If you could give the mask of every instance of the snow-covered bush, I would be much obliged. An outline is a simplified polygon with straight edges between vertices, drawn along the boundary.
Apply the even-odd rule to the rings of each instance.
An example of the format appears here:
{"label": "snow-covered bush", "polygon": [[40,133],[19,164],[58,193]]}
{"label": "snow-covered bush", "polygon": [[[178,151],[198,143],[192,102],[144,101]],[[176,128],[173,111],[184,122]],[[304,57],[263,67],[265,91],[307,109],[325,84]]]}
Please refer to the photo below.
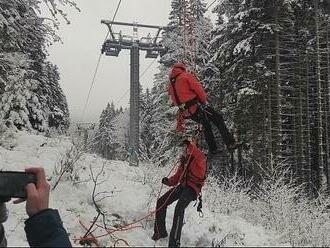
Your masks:
{"label": "snow-covered bush", "polygon": [[75,168],[78,161],[84,154],[85,152],[84,146],[72,142],[72,146],[69,147],[62,156],[56,164],[54,168],[54,178],[52,181],[52,190],[54,190],[58,185],[61,180],[70,180],[74,182],[79,180],[79,174]]}
{"label": "snow-covered bush", "polygon": [[280,239],[294,246],[330,246],[330,239],[327,234],[330,232],[330,216],[327,209],[330,204],[330,200],[321,195],[318,199],[310,199],[306,193],[304,185],[298,185],[290,176],[290,171],[287,166],[279,166],[269,170],[261,184],[254,192],[255,199],[252,205],[249,205],[254,207],[246,211],[245,217],[252,220],[256,223],[261,224],[265,227],[280,233]]}
{"label": "snow-covered bush", "polygon": [[213,212],[219,213],[227,215],[231,215],[236,212],[241,211],[245,207],[249,205],[251,201],[248,193],[249,189],[248,187],[243,187],[243,182],[236,175],[231,178],[227,178],[222,181],[217,180],[215,177],[209,176],[207,179],[205,186],[203,190],[203,198],[207,205],[209,209]]}
{"label": "snow-covered bush", "polygon": [[[169,169],[168,167],[162,167],[149,163],[144,163],[140,165],[143,175],[137,175],[142,183],[149,186],[151,191],[150,192],[150,196],[148,200],[147,198],[147,207],[150,209],[154,208],[153,204],[154,204],[153,200],[157,198],[161,185],[161,181],[162,177],[166,177]],[[162,194],[165,191],[163,190]]]}
{"label": "snow-covered bush", "polygon": [[[7,127],[0,119],[0,146],[3,147],[7,149],[11,149],[16,146],[16,141],[15,130]],[[1,114],[0,117],[1,119]]]}
{"label": "snow-covered bush", "polygon": [[328,234],[330,231],[330,214],[328,209],[330,205],[330,200],[322,195],[317,199],[309,199],[303,186],[298,184],[290,178],[290,171],[281,165],[264,171],[263,179],[261,183],[253,188],[244,186],[243,182],[235,176],[225,179],[221,182],[217,181],[212,177],[208,178],[205,188],[203,190],[203,198],[205,202],[205,206],[215,213],[225,214],[230,216],[237,215],[256,225],[263,225],[268,231],[273,231],[279,234],[279,242],[296,246],[330,246],[330,238]]}

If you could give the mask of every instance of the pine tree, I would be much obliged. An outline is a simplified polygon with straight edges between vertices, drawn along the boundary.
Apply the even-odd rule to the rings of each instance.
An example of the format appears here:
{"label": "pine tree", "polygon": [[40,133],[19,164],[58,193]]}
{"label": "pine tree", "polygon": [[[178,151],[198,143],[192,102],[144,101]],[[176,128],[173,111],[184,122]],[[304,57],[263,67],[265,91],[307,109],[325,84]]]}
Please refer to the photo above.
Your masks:
{"label": "pine tree", "polygon": [[100,154],[104,157],[108,159],[114,159],[116,156],[116,151],[119,146],[115,135],[115,131],[114,120],[116,116],[116,111],[113,103],[108,103],[106,108],[102,111],[100,118],[99,125],[99,130],[98,130],[96,142],[97,142],[97,149]]}
{"label": "pine tree", "polygon": [[[8,0],[0,3],[0,92],[3,102],[9,94],[14,94],[11,99],[19,99],[21,105],[25,102],[26,106],[21,106],[20,114],[15,117],[14,125],[20,129],[24,127],[29,129],[32,128],[41,131],[45,131],[48,127],[48,123],[51,122],[51,126],[60,127],[66,129],[68,126],[68,112],[66,100],[58,84],[58,78],[54,81],[48,81],[44,72],[44,68],[48,68],[50,63],[46,61],[46,51],[47,45],[58,38],[54,32],[53,27],[47,24],[44,19],[38,16],[39,7],[39,1]],[[7,112],[2,114],[6,116],[6,118],[18,109],[15,101],[10,103],[2,102],[3,107]],[[59,9],[57,1],[49,1],[49,8],[56,18],[57,13],[66,19],[65,13]],[[23,57],[26,62],[23,67],[16,58]],[[17,119],[23,116],[23,111],[25,111],[24,116],[28,116],[29,124],[24,120]],[[67,1],[63,4],[76,7],[75,3],[71,1]],[[13,90],[16,86],[18,77],[21,81],[19,84],[20,90]],[[29,83],[21,87],[23,81]],[[53,119],[57,119],[58,124],[54,123]],[[24,94],[25,100],[21,100]],[[49,70],[56,70],[56,68],[52,68]],[[43,94],[46,92],[50,94]]]}
{"label": "pine tree", "polygon": [[66,98],[59,84],[60,77],[58,71],[57,67],[50,63],[46,62],[43,67],[42,79],[40,80],[44,83],[38,88],[38,94],[42,97],[42,101],[45,108],[49,109],[48,114],[48,126],[53,127],[60,130],[66,130],[69,126],[70,123],[69,116],[68,104],[67,103]]}
{"label": "pine tree", "polygon": [[183,7],[182,0],[172,0],[171,6],[172,8],[169,18],[169,22],[167,31],[163,35],[164,37],[162,42],[167,51],[161,58],[161,63],[169,67],[173,64],[178,61],[184,61],[184,36],[183,38],[184,33],[183,26]]}
{"label": "pine tree", "polygon": [[36,94],[34,91],[40,83],[31,77],[32,72],[28,70],[29,62],[25,56],[18,53],[15,58],[20,60],[17,68],[8,73],[6,85],[1,99],[0,106],[3,120],[5,121],[8,126],[15,126],[19,129],[25,127],[29,129],[35,129],[39,131],[44,131],[46,127],[45,114],[42,110],[42,107]]}
{"label": "pine tree", "polygon": [[[191,1],[191,4],[185,8],[184,7],[184,1],[180,0],[172,0],[171,7],[172,5],[172,9],[169,16],[169,23],[166,32],[164,33],[163,44],[167,50],[166,54],[161,58],[161,63],[168,67],[172,66],[174,63],[179,61],[184,62],[188,62],[187,53],[189,51],[192,49],[196,49],[196,64],[203,68],[202,62],[206,62],[202,59],[205,57],[205,53],[207,53],[206,46],[208,42],[209,33],[211,29],[211,21],[204,17],[206,10],[206,5],[205,1],[201,0]],[[188,31],[186,26],[184,28],[184,15],[185,17],[184,9],[188,10],[189,17],[191,20],[193,31],[196,35],[196,47],[186,47],[185,40]]]}
{"label": "pine tree", "polygon": [[145,93],[141,95],[141,108],[140,129],[140,153],[142,153],[144,158],[151,159],[152,155],[151,152],[153,144],[153,141],[155,138],[151,130],[152,125],[154,116],[153,117],[152,107],[153,109],[151,94],[149,89],[147,88]]}
{"label": "pine tree", "polygon": [[329,44],[328,33],[329,29],[327,11],[324,1],[319,0],[307,1],[298,0],[294,1],[283,0],[273,1],[236,0],[238,1],[222,1],[216,8],[218,15],[218,21],[210,44],[211,57],[209,63],[219,70],[211,69],[216,73],[207,78],[209,92],[214,92],[213,100],[219,102],[227,112],[239,135],[244,137],[251,142],[251,152],[246,158],[252,161],[260,161],[265,167],[274,162],[283,162],[287,164],[296,178],[303,183],[307,183],[308,189],[313,195],[317,195],[322,184],[322,175],[326,176],[329,186],[329,128],[328,124],[329,116]]}
{"label": "pine tree", "polygon": [[[265,15],[265,3],[261,1],[238,1],[225,1],[219,4],[216,8],[218,15],[218,21],[213,33],[213,38],[210,44],[210,53],[215,55],[210,60],[209,64],[215,65],[217,70],[213,69],[214,75],[209,77],[207,86],[210,93],[210,101],[216,106],[222,106],[221,110],[225,115],[229,126],[243,137],[237,137],[251,142],[252,154],[251,160],[257,161],[265,156],[260,156],[263,148],[265,147],[265,123],[260,121],[260,119],[266,120],[265,113],[265,96],[266,86],[273,74],[270,68],[267,67],[267,55],[264,48],[271,33],[271,25],[263,20],[269,20]],[[259,131],[264,129],[264,133]]]}
{"label": "pine tree", "polygon": [[151,91],[151,111],[150,115],[153,117],[152,122],[150,126],[149,134],[153,138],[153,142],[151,152],[152,158],[154,162],[165,162],[173,158],[175,151],[175,146],[177,143],[177,136],[175,128],[175,109],[171,107],[168,100],[167,91],[167,78],[168,70],[165,66],[160,66],[160,72],[156,74],[154,84]]}
{"label": "pine tree", "polygon": [[115,112],[117,112],[115,117],[113,121],[114,129],[115,129],[114,136],[116,137],[116,141],[118,145],[116,151],[116,159],[123,160],[127,160],[129,157],[129,152],[128,154],[129,148],[129,138],[128,134],[129,130],[129,111],[128,109],[124,109],[121,107]]}

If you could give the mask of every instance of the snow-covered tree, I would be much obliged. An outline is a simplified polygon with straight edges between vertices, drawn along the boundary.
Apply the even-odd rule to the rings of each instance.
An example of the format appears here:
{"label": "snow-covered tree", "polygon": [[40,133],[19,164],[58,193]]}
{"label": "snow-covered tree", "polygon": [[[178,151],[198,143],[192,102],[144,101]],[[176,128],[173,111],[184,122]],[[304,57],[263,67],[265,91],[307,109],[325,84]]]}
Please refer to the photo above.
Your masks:
{"label": "snow-covered tree", "polygon": [[175,147],[177,143],[177,136],[175,128],[175,109],[171,107],[168,100],[167,91],[167,85],[168,69],[164,66],[160,66],[160,71],[155,77],[154,84],[151,90],[151,107],[150,114],[153,118],[150,126],[149,135],[153,137],[151,153],[152,159],[156,162],[166,161],[173,158],[175,151]]}
{"label": "snow-covered tree", "polygon": [[116,126],[115,128],[115,123],[116,111],[113,103],[108,103],[106,108],[102,111],[99,122],[99,129],[97,133],[95,143],[96,141],[96,146],[97,152],[101,154],[104,157],[108,159],[114,159],[116,156],[116,151],[119,146],[115,132]]}
{"label": "snow-covered tree", "polygon": [[210,53],[215,55],[209,61],[210,65],[216,66],[215,74],[207,79],[207,86],[214,102],[218,102],[227,115],[239,138],[248,141],[251,145],[251,150],[246,158],[254,161],[258,161],[265,166],[269,166],[272,161],[286,162],[291,169],[293,174],[299,178],[301,182],[307,182],[310,190],[316,192],[320,189],[322,168],[328,168],[329,146],[329,130],[326,119],[329,114],[328,94],[329,71],[328,62],[327,16],[324,10],[324,2],[320,0],[311,1],[289,0],[270,1],[238,0],[236,1],[220,1],[215,9],[218,19],[210,46]]}
{"label": "snow-covered tree", "polygon": [[36,93],[34,93],[38,85],[38,81],[31,78],[31,71],[28,70],[29,62],[25,56],[21,54],[15,54],[15,58],[17,67],[7,75],[8,80],[1,98],[0,105],[2,119],[3,119],[6,125],[14,127],[15,126],[19,129],[25,127],[29,129],[33,128],[42,132],[45,129],[46,125],[44,113],[41,109],[41,103],[40,103]]}
{"label": "snow-covered tree", "polygon": [[[46,53],[47,46],[58,39],[54,31],[54,22],[40,16],[40,1],[34,0],[29,1],[17,0],[9,0],[0,2],[0,95],[2,99],[2,109],[7,110],[2,114],[7,118],[14,120],[12,124],[19,128],[35,129],[42,132],[48,128],[48,122],[53,127],[64,129],[68,128],[68,110],[66,101],[62,91],[58,85],[59,78],[57,69],[46,60],[47,51]],[[68,5],[76,7],[75,3],[71,1],[50,1],[46,0],[44,1],[55,18],[59,15],[66,19],[66,14],[60,9],[60,5]],[[12,114],[16,111],[21,113],[14,118]],[[20,110],[18,111],[17,102],[19,100]],[[5,99],[10,100],[10,102],[5,102]],[[23,94],[26,100],[22,99]],[[25,116],[28,116],[28,123]],[[22,106],[25,101],[26,106]],[[25,118],[20,121],[19,118]]]}
{"label": "snow-covered tree", "polygon": [[69,126],[70,123],[69,118],[69,114],[68,105],[64,94],[59,84],[60,78],[57,67],[47,61],[43,66],[43,71],[42,75],[41,82],[43,82],[40,86],[38,90],[39,95],[41,96],[43,105],[48,109],[48,126],[58,129],[66,130]]}
{"label": "snow-covered tree", "polygon": [[149,89],[147,88],[145,92],[141,94],[141,107],[140,128],[140,151],[144,156],[145,157],[149,159],[152,157],[151,153],[152,145],[153,147],[153,142],[155,138],[150,131],[152,127],[153,118],[153,114],[152,109],[153,108],[151,94]]}

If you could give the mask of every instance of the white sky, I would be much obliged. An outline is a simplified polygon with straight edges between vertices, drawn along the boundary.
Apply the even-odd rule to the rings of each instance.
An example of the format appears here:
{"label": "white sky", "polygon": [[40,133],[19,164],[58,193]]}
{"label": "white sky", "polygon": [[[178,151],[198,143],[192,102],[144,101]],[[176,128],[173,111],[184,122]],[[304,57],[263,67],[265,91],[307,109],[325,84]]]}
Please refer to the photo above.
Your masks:
{"label": "white sky", "polygon": [[[108,29],[106,26],[100,23],[101,19],[112,19],[119,0],[76,0],[81,10],[80,13],[72,9],[66,9],[71,23],[70,25],[62,24],[59,32],[64,44],[57,43],[49,48],[49,59],[54,63],[58,65],[61,76],[61,86],[67,98],[69,106],[71,117],[74,122],[82,120],[82,114],[85,103],[102,45]],[[128,93],[130,78],[130,58],[128,50],[122,50],[118,58],[103,56],[100,65],[95,84],[92,90],[84,121],[93,122],[97,121],[101,112],[105,107],[107,103],[113,101],[117,107],[122,106],[127,107],[129,102],[129,93]],[[135,21],[139,23],[146,24],[166,26],[168,22],[171,0],[122,0],[121,6],[116,17],[116,21],[127,22],[131,23]],[[144,88],[152,86],[153,76],[157,70],[158,62],[155,62],[140,81]],[[153,59],[144,59],[145,52],[141,52],[140,57],[140,74],[152,63]],[[114,33],[122,30],[123,34],[132,34],[132,28],[113,26]],[[139,37],[144,36],[151,30],[139,29]],[[214,0],[206,0],[209,5]]]}

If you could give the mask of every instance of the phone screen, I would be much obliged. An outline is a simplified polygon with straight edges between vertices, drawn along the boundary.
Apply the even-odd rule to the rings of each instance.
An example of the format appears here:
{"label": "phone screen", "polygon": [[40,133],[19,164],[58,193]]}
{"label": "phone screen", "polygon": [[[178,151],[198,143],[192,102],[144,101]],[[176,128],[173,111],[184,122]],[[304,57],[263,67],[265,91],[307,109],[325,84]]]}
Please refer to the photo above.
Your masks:
{"label": "phone screen", "polygon": [[31,173],[22,172],[8,171],[0,171],[0,197],[21,198],[26,198],[27,194],[25,188],[27,184],[32,183],[36,184],[37,180],[35,174]]}

